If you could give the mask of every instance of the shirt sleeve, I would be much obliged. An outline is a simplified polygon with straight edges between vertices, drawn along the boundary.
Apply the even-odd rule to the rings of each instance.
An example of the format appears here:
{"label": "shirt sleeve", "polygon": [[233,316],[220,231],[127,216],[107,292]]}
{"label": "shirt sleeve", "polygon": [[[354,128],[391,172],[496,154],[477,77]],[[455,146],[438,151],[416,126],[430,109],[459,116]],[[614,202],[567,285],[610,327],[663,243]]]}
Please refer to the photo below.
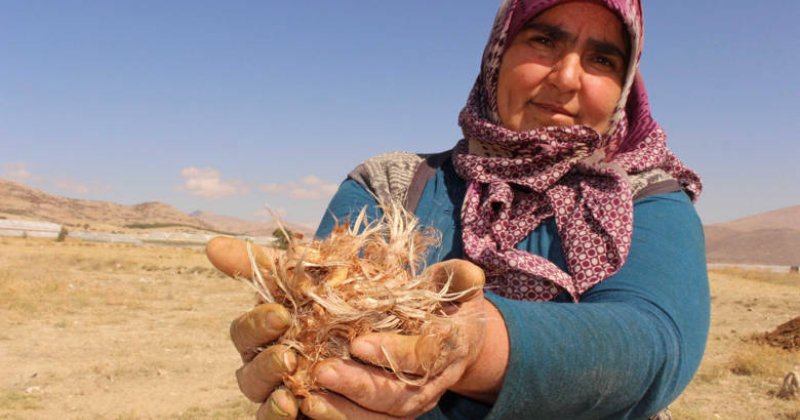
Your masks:
{"label": "shirt sleeve", "polygon": [[382,212],[378,206],[376,200],[362,185],[355,181],[349,178],[342,182],[339,188],[332,198],[315,234],[315,238],[320,239],[327,237],[332,231],[336,225],[348,221],[358,215],[361,210],[366,209],[369,220],[375,220],[382,216]]}
{"label": "shirt sleeve", "polygon": [[640,419],[653,415],[674,400],[689,383],[702,358],[709,326],[709,296],[702,226],[688,198],[680,192],[646,198],[635,204],[632,246],[626,263],[618,273],[595,286],[583,296],[580,303],[524,302],[505,299],[495,295],[487,295],[503,315],[510,337],[510,360],[501,392],[487,418],[570,419]]}

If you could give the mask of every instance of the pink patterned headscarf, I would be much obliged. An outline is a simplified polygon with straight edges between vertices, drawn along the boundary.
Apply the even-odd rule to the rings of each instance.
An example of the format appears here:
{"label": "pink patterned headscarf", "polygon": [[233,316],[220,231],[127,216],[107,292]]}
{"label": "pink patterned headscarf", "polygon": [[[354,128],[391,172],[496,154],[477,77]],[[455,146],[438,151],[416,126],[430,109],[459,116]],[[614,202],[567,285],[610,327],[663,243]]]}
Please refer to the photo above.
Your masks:
{"label": "pink patterned headscarf", "polygon": [[[630,37],[630,58],[620,100],[612,116],[608,132],[599,133],[587,126],[546,127],[524,132],[514,132],[501,126],[497,115],[496,92],[502,56],[509,44],[527,21],[543,11],[566,0],[504,0],[500,7],[483,58],[482,69],[459,120],[464,136],[454,149],[453,160],[457,173],[468,182],[461,218],[466,256],[486,269],[488,289],[511,299],[546,301],[565,291],[576,301],[588,289],[617,272],[625,262],[630,249],[633,226],[633,197],[628,177],[659,168],[676,179],[694,200],[702,189],[699,177],[685,166],[666,148],[666,134],[652,118],[643,82],[637,71],[644,34],[640,0],[606,0],[598,1],[621,18]],[[547,259],[515,248],[517,244],[549,217],[554,216],[569,270],[565,272]]]}

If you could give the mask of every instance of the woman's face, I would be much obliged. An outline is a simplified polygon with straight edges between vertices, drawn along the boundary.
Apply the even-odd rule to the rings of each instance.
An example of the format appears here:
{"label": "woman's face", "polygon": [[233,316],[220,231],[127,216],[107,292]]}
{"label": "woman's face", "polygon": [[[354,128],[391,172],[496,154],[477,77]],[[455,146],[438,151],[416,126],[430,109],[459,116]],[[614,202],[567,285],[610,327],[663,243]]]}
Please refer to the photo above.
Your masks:
{"label": "woman's face", "polygon": [[601,5],[587,1],[575,1],[558,5],[546,10],[530,20],[516,36],[504,54],[500,68],[497,92],[497,109],[503,127],[515,131],[524,131],[547,126],[586,125],[602,134],[606,132],[613,112],[620,97],[627,66],[628,52],[623,24],[615,14]]}

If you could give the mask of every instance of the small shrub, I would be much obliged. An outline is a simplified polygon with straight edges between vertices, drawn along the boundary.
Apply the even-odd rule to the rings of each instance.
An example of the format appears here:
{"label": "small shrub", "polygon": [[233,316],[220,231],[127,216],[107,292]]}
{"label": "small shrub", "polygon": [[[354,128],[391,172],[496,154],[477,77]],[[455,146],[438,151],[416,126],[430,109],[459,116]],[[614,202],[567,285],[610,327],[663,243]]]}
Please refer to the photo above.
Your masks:
{"label": "small shrub", "polygon": [[290,242],[290,238],[293,234],[289,229],[276,228],[272,234],[275,239],[273,247],[280,249],[285,250],[288,248]]}
{"label": "small shrub", "polygon": [[62,226],[60,230],[56,239],[57,242],[64,242],[66,238],[68,235],[68,230],[64,227]]}

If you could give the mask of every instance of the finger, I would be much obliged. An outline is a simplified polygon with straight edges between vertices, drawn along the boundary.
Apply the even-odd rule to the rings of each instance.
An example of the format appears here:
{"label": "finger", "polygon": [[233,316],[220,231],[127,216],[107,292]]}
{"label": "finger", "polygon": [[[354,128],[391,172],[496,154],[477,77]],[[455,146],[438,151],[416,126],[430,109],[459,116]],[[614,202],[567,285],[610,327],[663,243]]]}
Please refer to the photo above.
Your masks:
{"label": "finger", "polygon": [[341,420],[352,419],[377,420],[398,419],[395,417],[378,413],[367,410],[340,396],[333,394],[314,394],[304,399],[301,405],[301,411],[310,418],[317,420]]}
{"label": "finger", "polygon": [[279,304],[261,304],[235,319],[231,324],[230,331],[231,339],[245,362],[250,361],[257,352],[257,348],[262,347],[274,341],[282,335],[289,326],[291,318],[288,310]]}
{"label": "finger", "polygon": [[427,378],[438,374],[447,366],[455,361],[466,357],[469,351],[461,337],[464,331],[454,324],[430,325],[421,335],[404,335],[389,333],[377,333],[367,334],[356,338],[351,344],[351,354],[355,357],[370,364],[390,369],[395,372],[408,373]]}
{"label": "finger", "polygon": [[428,269],[428,273],[434,283],[443,286],[450,280],[448,292],[453,293],[465,292],[465,295],[455,301],[462,302],[473,298],[481,291],[485,283],[485,275],[482,269],[478,266],[468,261],[459,259],[452,259],[431,265]]}
{"label": "finger", "polygon": [[[248,250],[248,242],[233,238],[220,236],[214,238],[207,243],[206,248],[206,253],[209,260],[215,267],[230,277],[235,277],[253,278],[253,273],[252,264]],[[274,257],[273,252],[257,245],[251,244],[251,249],[255,258],[257,265],[263,268],[273,267],[274,263]],[[267,281],[267,285],[273,294],[278,290],[273,281]]]}
{"label": "finger", "polygon": [[257,355],[254,359],[237,370],[236,377],[242,393],[254,402],[262,402],[282,383],[284,374],[295,372],[297,361],[294,352],[286,346],[279,345],[268,348]]}
{"label": "finger", "polygon": [[358,337],[350,344],[351,355],[367,363],[405,373],[421,376],[425,375],[427,366],[431,366],[436,357],[435,352],[424,351],[418,354],[417,349],[421,347],[422,337],[403,335],[391,333],[374,333]]}
{"label": "finger", "polygon": [[406,417],[415,416],[431,408],[445,391],[449,384],[455,383],[463,370],[463,366],[459,365],[451,370],[447,370],[424,386],[416,386],[405,383],[399,379],[392,373],[380,368],[364,365],[351,360],[329,360],[319,364],[315,370],[317,384],[346,398],[367,410],[378,413],[384,413],[397,417]]}
{"label": "finger", "polygon": [[298,412],[298,404],[296,399],[289,391],[284,388],[279,388],[272,393],[267,401],[259,407],[256,416],[256,420],[279,420],[296,419]]}

